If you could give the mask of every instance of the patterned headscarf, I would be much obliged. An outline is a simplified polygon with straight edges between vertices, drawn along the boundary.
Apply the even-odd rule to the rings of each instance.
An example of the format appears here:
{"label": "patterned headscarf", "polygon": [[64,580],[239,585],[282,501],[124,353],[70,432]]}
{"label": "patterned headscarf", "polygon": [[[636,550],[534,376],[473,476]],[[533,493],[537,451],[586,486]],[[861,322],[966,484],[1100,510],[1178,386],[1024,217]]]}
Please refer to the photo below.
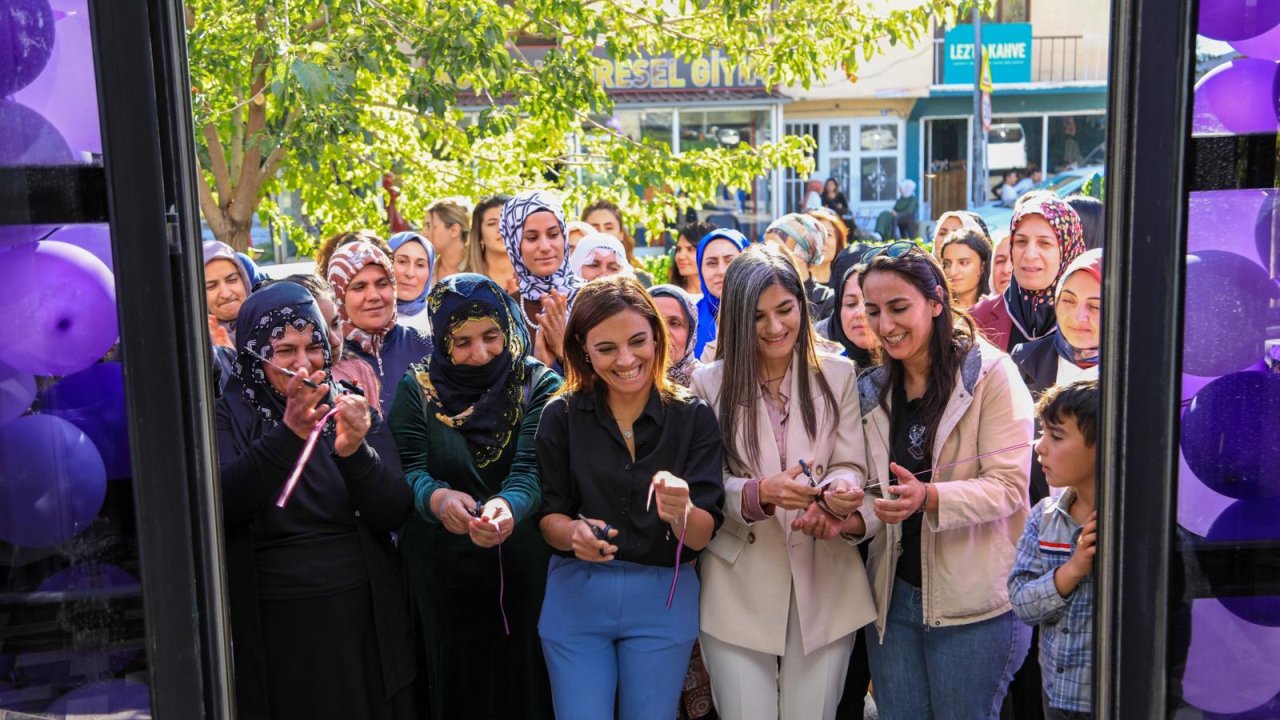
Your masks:
{"label": "patterned headscarf", "polygon": [[[1077,272],[1085,272],[1091,275],[1100,283],[1102,282],[1102,249],[1095,249],[1083,253],[1072,262],[1061,275],[1056,285],[1055,302],[1060,298],[1067,279]],[[1055,334],[1055,347],[1061,357],[1082,368],[1091,368],[1099,363],[1100,347],[1086,348],[1077,348],[1069,344],[1061,331]]]}
{"label": "patterned headscarf", "polygon": [[795,213],[790,213],[780,217],[767,227],[766,233],[774,232],[792,240],[796,243],[794,251],[798,259],[810,266],[822,264],[824,257],[824,244],[826,231],[817,220],[807,215]]}
{"label": "patterned headscarf", "polygon": [[[521,298],[525,300],[538,301],[554,290],[571,299],[582,283],[581,279],[572,272],[569,265],[568,242],[562,205],[558,197],[542,189],[520,192],[503,206],[499,229],[515,272]],[[535,274],[524,264],[521,254],[521,248],[524,225],[529,216],[540,211],[552,213],[560,227],[564,247],[561,265],[552,275],[544,277]]]}
{"label": "patterned headscarf", "polygon": [[329,369],[332,362],[326,324],[314,298],[308,290],[292,282],[282,282],[269,285],[251,295],[243,305],[236,321],[236,354],[233,375],[242,384],[244,396],[270,427],[282,421],[286,399],[271,386],[261,361],[250,353],[256,353],[270,360],[275,356],[271,340],[282,337],[287,327],[302,331],[310,328],[312,342],[320,344],[324,354],[324,369]]}
{"label": "patterned headscarf", "polygon": [[[522,314],[516,301],[486,276],[473,273],[460,273],[444,279],[434,287],[427,300],[434,342],[432,351],[422,363],[409,367],[421,387],[427,410],[438,420],[462,434],[477,466],[482,468],[501,457],[504,451],[518,435],[523,410],[522,401],[530,342]],[[491,319],[506,338],[503,352],[482,366],[457,365],[452,361],[453,333],[471,319]]]}
{"label": "patterned headscarf", "polygon": [[1054,332],[1056,328],[1055,289],[1069,265],[1085,251],[1081,222],[1075,210],[1055,194],[1047,191],[1035,191],[1025,195],[1015,209],[1010,225],[1010,238],[1014,236],[1021,221],[1029,215],[1038,215],[1044,218],[1052,228],[1058,240],[1060,255],[1058,272],[1053,281],[1046,288],[1036,291],[1025,290],[1020,287],[1015,273],[1004,295],[1005,304],[1015,326],[1027,340],[1034,340]]}
{"label": "patterned headscarf", "polygon": [[351,321],[345,306],[345,297],[348,286],[354,277],[366,266],[373,263],[383,268],[391,282],[394,301],[395,277],[393,265],[386,255],[377,246],[365,241],[358,241],[340,247],[333,252],[327,271],[327,278],[334,291],[337,307],[344,331],[344,338],[356,343],[367,354],[380,358],[382,345],[386,335],[396,326],[397,314],[393,304],[388,322],[381,328],[369,331],[358,328]]}
{"label": "patterned headscarf", "polygon": [[388,244],[394,254],[407,242],[417,242],[425,249],[428,265],[428,276],[421,292],[417,298],[407,301],[402,301],[397,298],[397,313],[409,317],[416,316],[425,309],[427,296],[432,288],[432,284],[436,261],[435,251],[431,243],[420,234],[411,230],[394,234],[388,240]]}
{"label": "patterned headscarf", "polygon": [[673,382],[684,387],[689,387],[692,373],[702,365],[694,353],[697,342],[698,312],[692,297],[684,290],[674,285],[664,284],[650,288],[649,292],[652,298],[667,297],[677,300],[686,317],[688,335],[683,355],[679,359],[671,358],[666,376]]}
{"label": "patterned headscarf", "polygon": [[570,266],[575,275],[582,278],[581,269],[590,262],[593,254],[599,251],[609,252],[613,254],[622,269],[622,274],[633,275],[634,271],[628,260],[622,243],[615,237],[606,233],[593,232],[582,238],[570,257]]}

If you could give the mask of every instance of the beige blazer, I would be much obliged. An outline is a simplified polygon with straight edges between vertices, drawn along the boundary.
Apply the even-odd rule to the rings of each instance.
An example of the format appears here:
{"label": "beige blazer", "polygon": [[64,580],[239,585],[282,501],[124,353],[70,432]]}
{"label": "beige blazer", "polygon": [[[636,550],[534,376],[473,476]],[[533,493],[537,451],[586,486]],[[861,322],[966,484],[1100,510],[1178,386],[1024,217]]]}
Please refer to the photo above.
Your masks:
{"label": "beige blazer", "polygon": [[[934,479],[939,509],[925,514],[921,533],[923,616],[921,622],[934,628],[978,622],[1010,611],[1007,582],[1028,511],[1028,487],[1031,447],[1017,448],[979,459],[971,458],[1032,440],[1034,411],[1030,395],[1010,357],[981,340],[963,361],[954,389],[940,419],[932,459],[935,467],[960,461],[958,465],[938,471]],[[861,409],[867,447],[869,485],[880,483],[888,473],[891,424],[889,413],[878,402],[888,372],[881,367],[861,377]],[[872,536],[868,564],[879,612],[876,623],[883,637],[901,545],[901,525],[886,525],[871,515],[867,534]]]}
{"label": "beige blazer", "polygon": [[[819,541],[789,528],[802,511],[775,510],[775,516],[756,523],[746,523],[741,513],[742,489],[749,480],[772,476],[804,459],[812,462],[819,480],[829,477],[861,486],[866,475],[855,366],[841,356],[819,355],[820,365],[838,404],[835,416],[829,412],[813,373],[811,385],[817,417],[817,438],[808,438],[798,405],[789,411],[786,444],[789,457],[780,458],[765,406],[757,403],[759,467],[727,467],[725,471],[725,522],[699,561],[702,584],[700,610],[702,631],[724,642],[758,652],[783,656],[793,585],[806,655],[869,624],[876,617],[867,575],[857,548],[843,538]],[[723,362],[717,361],[694,372],[691,389],[719,414],[718,400],[723,380]],[[791,402],[798,398],[798,372],[791,372]],[[742,444],[745,430],[739,430],[738,443]]]}

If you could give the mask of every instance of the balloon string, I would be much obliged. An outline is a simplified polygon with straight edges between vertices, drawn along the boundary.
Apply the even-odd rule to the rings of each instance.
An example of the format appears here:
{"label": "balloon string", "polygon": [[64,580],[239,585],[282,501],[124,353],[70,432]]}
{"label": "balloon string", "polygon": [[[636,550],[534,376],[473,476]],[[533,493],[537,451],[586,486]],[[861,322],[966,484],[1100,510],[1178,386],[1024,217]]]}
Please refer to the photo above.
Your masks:
{"label": "balloon string", "polygon": [[[938,471],[948,469],[962,464],[1011,451],[1028,447],[1034,445],[1036,441],[1027,441],[974,456],[957,460],[953,462],[926,469],[914,474],[917,477],[921,475],[928,474],[932,475]],[[865,490],[879,487],[884,483],[876,483],[862,487]]]}
{"label": "balloon string", "polygon": [[505,604],[504,600],[505,590],[505,575],[503,565],[502,540],[500,533],[500,538],[498,546],[499,593],[499,607],[505,634],[510,637],[510,630],[507,615],[505,611]]}
{"label": "balloon string", "polygon": [[276,501],[276,507],[284,508],[295,490],[302,473],[313,452],[325,424],[340,411],[340,406],[336,405],[314,426],[308,437],[303,450],[290,475]]}

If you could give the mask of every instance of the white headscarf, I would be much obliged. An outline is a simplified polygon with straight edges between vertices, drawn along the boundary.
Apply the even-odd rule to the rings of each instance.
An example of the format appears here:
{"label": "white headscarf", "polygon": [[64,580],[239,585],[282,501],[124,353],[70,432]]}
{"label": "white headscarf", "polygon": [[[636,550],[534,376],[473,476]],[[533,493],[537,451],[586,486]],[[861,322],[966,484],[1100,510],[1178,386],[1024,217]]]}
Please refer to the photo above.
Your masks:
{"label": "white headscarf", "polygon": [[571,269],[576,276],[582,278],[582,268],[591,261],[593,255],[598,251],[604,251],[613,253],[622,269],[622,274],[634,274],[634,270],[627,259],[624,248],[619,240],[613,236],[605,233],[593,232],[580,240],[570,258],[569,263]]}
{"label": "white headscarf", "polygon": [[914,195],[916,188],[916,182],[910,179],[901,180],[898,185],[899,191],[902,197],[910,197]]}

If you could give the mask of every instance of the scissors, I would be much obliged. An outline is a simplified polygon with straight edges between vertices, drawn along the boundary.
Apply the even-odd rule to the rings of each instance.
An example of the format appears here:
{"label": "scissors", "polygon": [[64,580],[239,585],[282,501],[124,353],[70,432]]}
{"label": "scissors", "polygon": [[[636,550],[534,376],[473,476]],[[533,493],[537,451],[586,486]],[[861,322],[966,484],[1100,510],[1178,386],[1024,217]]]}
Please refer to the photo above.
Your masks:
{"label": "scissors", "polygon": [[[578,518],[583,521],[593,534],[597,540],[603,541],[609,543],[609,532],[614,529],[613,526],[607,523],[602,527],[597,526],[590,522],[583,514],[579,513]],[[599,553],[602,557],[606,556],[604,549],[599,549]]]}
{"label": "scissors", "polygon": [[[260,353],[245,347],[245,351],[251,356],[263,362],[268,364],[288,377],[292,378],[298,375],[296,371],[285,368],[264,357]],[[365,392],[358,384],[344,380],[338,380],[337,384],[347,393],[364,396]],[[320,385],[304,377],[301,381],[307,386],[314,389],[319,389]]]}

